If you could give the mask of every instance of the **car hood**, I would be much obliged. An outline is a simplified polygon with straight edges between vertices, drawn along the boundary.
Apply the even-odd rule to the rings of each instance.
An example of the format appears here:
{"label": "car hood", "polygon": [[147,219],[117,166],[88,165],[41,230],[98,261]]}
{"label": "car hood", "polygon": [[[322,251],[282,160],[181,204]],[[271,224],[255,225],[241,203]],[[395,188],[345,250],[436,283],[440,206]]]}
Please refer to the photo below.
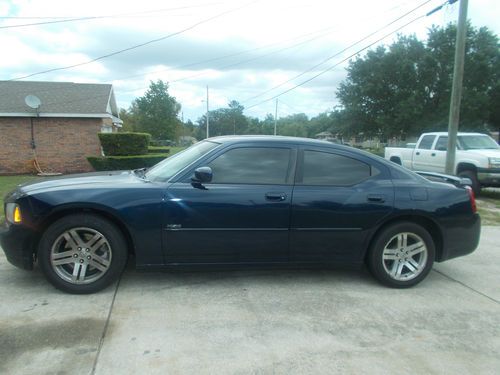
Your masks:
{"label": "car hood", "polygon": [[77,174],[47,178],[19,185],[19,190],[23,193],[29,194],[32,193],[47,190],[51,190],[55,188],[68,187],[74,186],[91,187],[95,185],[111,185],[115,187],[136,182],[137,183],[143,183],[144,181],[136,176],[132,171],[109,171],[105,172],[100,172]]}

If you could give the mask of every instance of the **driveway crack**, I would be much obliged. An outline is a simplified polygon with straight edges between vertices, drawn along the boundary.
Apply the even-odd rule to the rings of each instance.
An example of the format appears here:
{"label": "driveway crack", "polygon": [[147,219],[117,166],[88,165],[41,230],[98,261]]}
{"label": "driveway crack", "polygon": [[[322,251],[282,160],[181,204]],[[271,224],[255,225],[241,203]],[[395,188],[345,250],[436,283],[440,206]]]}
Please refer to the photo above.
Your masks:
{"label": "driveway crack", "polygon": [[495,298],[491,297],[486,294],[479,291],[456,279],[442,272],[435,269],[433,269],[433,271],[449,279],[478,294],[496,303],[496,304],[500,304],[500,301],[496,300]]}
{"label": "driveway crack", "polygon": [[107,333],[112,312],[120,284],[122,278],[123,272],[122,272],[117,282],[115,290],[112,299],[109,309],[107,317],[103,330],[102,334],[100,338],[98,348],[90,375],[94,375],[95,374],[98,361],[104,342]]}

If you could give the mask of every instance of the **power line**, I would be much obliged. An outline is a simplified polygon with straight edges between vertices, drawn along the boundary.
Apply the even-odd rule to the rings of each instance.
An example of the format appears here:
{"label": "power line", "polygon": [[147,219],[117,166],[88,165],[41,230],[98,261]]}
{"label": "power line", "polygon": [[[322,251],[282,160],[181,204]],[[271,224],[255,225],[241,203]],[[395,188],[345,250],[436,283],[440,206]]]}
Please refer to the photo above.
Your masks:
{"label": "power line", "polygon": [[142,14],[159,13],[175,10],[180,10],[204,7],[221,4],[220,1],[219,3],[201,4],[199,5],[170,8],[165,8],[147,11],[134,12],[128,13],[123,13],[111,15],[96,16],[74,17],[4,17],[0,17],[0,19],[50,19],[50,21],[37,22],[31,23],[0,26],[0,29],[5,29],[25,27],[42,25],[60,23],[64,23],[80,21],[93,20],[115,18],[120,18],[133,16]]}
{"label": "power line", "polygon": [[178,35],[193,29],[201,25],[209,22],[213,20],[221,17],[227,14],[235,12],[255,3],[261,0],[256,0],[242,6],[225,11],[213,16],[200,21],[190,26],[176,32],[154,39],[145,42],[140,44],[106,54],[90,60],[83,62],[62,67],[54,68],[39,72],[33,73],[23,76],[10,79],[9,81],[18,80],[31,77],[38,75],[56,71],[64,70],[90,64],[103,59],[107,58],[132,50],[170,38]]}
{"label": "power line", "polygon": [[168,71],[182,69],[202,64],[221,60],[260,50],[269,48],[278,45],[291,41],[303,38],[304,37],[326,31],[331,30],[330,32],[324,33],[314,39],[316,39],[324,36],[339,29],[335,26],[322,29],[312,32],[304,34],[278,42],[267,44],[266,45],[253,48],[233,53],[213,58],[207,59],[192,63],[180,65],[169,68],[142,73],[118,78],[115,80],[120,80],[138,77],[140,77],[151,74],[160,73]]}
{"label": "power line", "polygon": [[389,36],[411,24],[423,18],[428,16],[424,14],[410,21],[387,34],[352,54],[346,58],[331,66],[317,74],[302,82],[284,91],[279,94],[269,98],[250,106],[246,107],[246,109],[249,109],[270,101],[279,97],[305,84],[326,73],[334,68],[339,65],[347,61],[360,53],[376,44]]}
{"label": "power line", "polygon": [[395,19],[389,23],[369,34],[352,44],[338,52],[328,57],[319,63],[309,68],[297,75],[261,93],[254,96],[248,98],[243,101],[243,103],[251,101],[251,100],[262,96],[298,78],[315,69],[336,57],[340,55],[346,51],[368,39],[372,36],[387,28],[393,24],[404,18],[410,14],[432,1],[433,0],[427,0],[422,3],[416,7]]}

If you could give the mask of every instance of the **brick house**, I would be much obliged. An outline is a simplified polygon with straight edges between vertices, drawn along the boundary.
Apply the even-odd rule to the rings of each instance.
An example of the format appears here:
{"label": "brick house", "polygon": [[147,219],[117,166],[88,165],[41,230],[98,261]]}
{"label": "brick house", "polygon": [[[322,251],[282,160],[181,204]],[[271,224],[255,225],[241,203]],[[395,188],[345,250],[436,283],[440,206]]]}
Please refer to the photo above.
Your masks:
{"label": "brick house", "polygon": [[[34,165],[35,157],[42,172],[56,172],[67,173],[91,171],[91,167],[85,156],[101,155],[98,132],[113,132],[122,126],[112,84],[85,84],[66,82],[4,81],[0,81],[0,174],[10,174],[33,173],[37,171]],[[41,103],[38,109],[33,109],[24,102],[27,95],[33,95],[39,98]]]}

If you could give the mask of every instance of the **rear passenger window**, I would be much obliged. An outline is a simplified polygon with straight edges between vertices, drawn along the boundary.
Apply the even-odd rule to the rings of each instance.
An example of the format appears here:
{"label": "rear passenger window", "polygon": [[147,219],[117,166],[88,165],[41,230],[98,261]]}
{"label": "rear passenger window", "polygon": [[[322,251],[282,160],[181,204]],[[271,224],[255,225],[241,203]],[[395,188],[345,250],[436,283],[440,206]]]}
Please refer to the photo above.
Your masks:
{"label": "rear passenger window", "polygon": [[436,136],[434,135],[427,135],[423,137],[418,146],[418,149],[431,149],[433,143]]}
{"label": "rear passenger window", "polygon": [[378,169],[372,167],[368,164],[352,158],[336,154],[316,151],[304,151],[304,157],[302,179],[302,185],[325,185],[348,186],[356,184],[370,177],[379,173]]}
{"label": "rear passenger window", "polygon": [[446,151],[447,149],[448,137],[446,136],[441,136],[440,138],[439,136],[437,143],[436,141],[435,150],[442,151]]}

